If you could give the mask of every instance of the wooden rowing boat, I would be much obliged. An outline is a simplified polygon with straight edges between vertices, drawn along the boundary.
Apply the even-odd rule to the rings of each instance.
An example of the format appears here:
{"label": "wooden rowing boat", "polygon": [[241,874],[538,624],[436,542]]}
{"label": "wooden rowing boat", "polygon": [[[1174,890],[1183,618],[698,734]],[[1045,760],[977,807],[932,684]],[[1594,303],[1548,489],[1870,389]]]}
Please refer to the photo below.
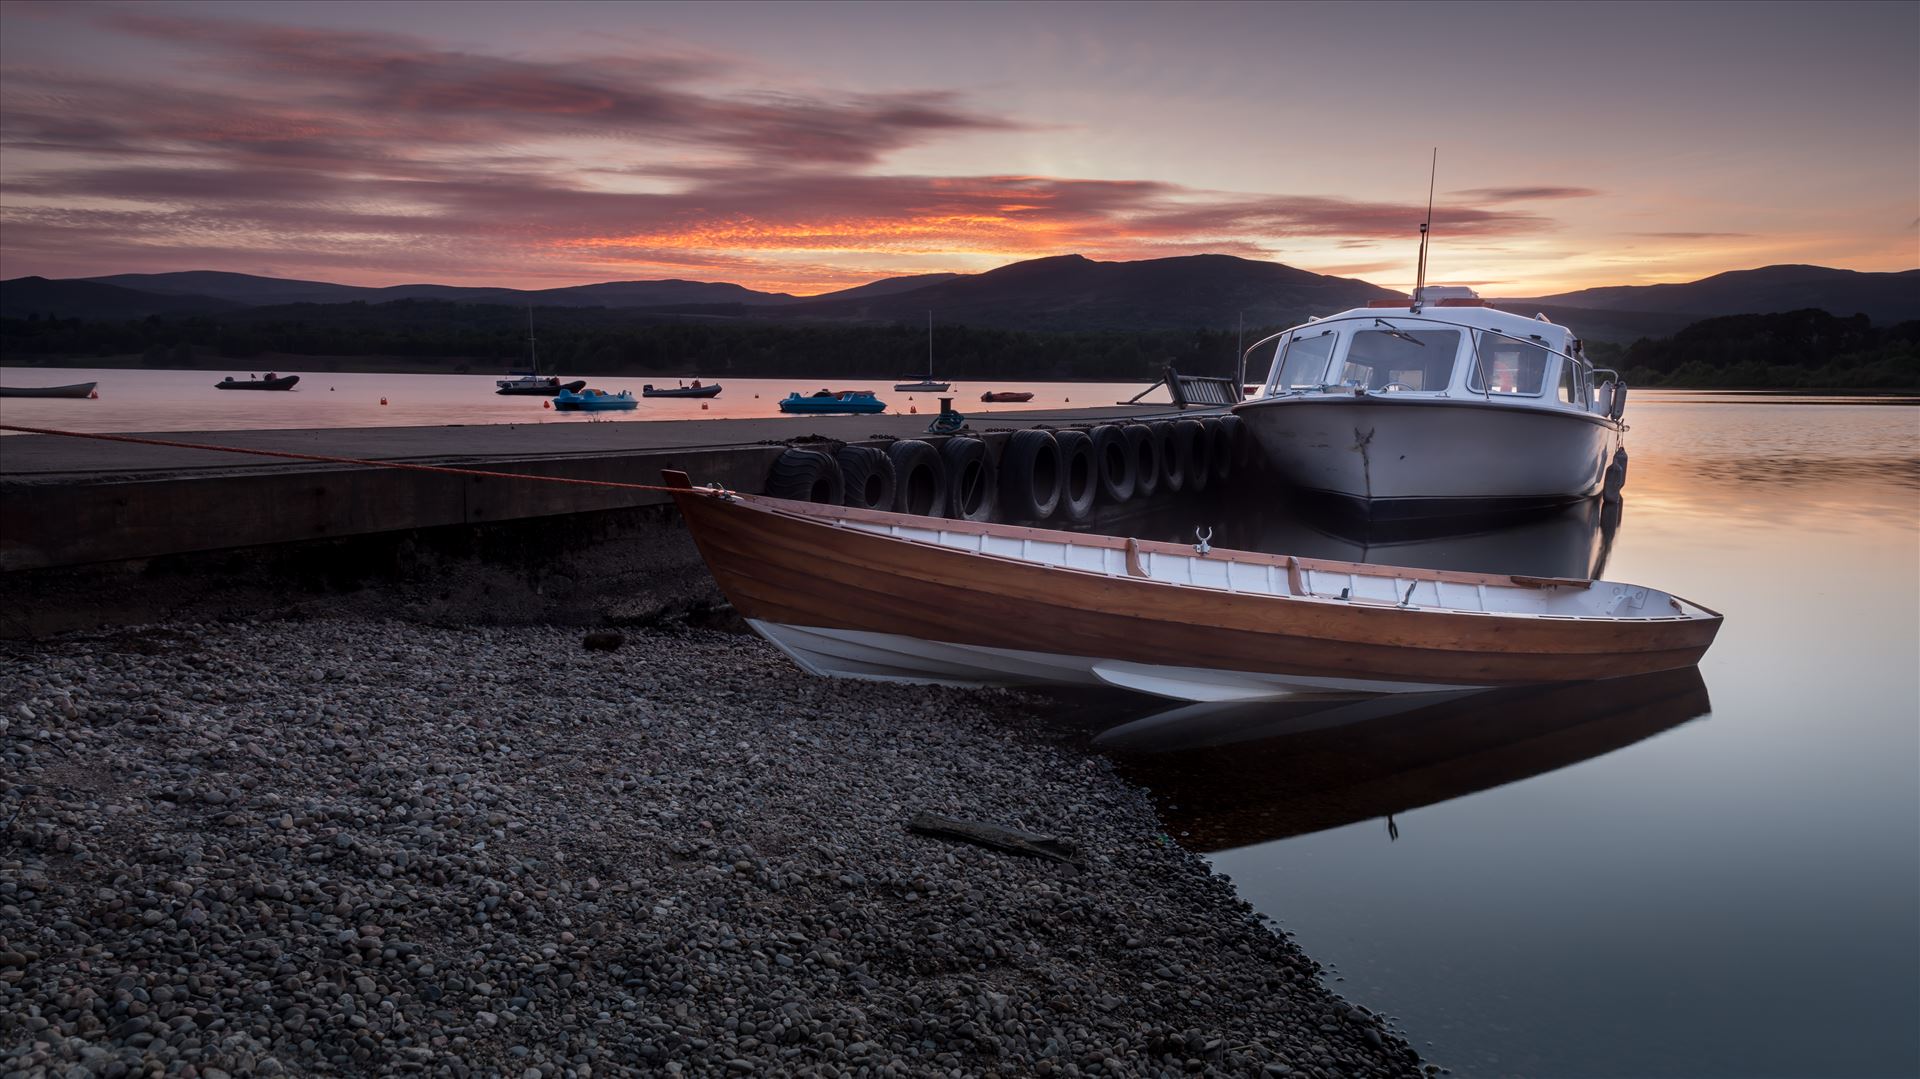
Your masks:
{"label": "wooden rowing boat", "polygon": [[1722,620],[1718,613],[1651,588],[1612,582],[1377,566],[912,516],[692,488],[683,473],[667,472],[679,509],[723,592],[754,628],[812,673],[890,681],[968,685],[1103,683],[1181,700],[1242,700],[1302,693],[1412,692],[1618,677],[1693,666],[1709,647]]}

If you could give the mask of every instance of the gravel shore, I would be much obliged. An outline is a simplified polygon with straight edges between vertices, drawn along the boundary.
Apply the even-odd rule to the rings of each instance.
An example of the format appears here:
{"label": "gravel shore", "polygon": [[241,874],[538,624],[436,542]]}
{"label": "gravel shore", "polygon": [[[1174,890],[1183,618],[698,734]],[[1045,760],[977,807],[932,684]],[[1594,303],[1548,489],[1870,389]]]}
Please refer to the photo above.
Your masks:
{"label": "gravel shore", "polygon": [[[1325,990],[1316,964],[1234,898],[1230,886],[1164,837],[1149,801],[1100,759],[1038,728],[1028,695],[828,682],[805,676],[756,638],[700,630],[632,630],[616,652],[583,650],[579,630],[534,626],[447,629],[367,617],[149,626],[0,647],[0,1075],[493,1074],[524,1077],[659,1073],[717,1075],[1415,1075],[1423,1065],[1380,1019]],[[911,834],[902,825],[917,809],[1056,835],[1076,843],[1084,869]]]}

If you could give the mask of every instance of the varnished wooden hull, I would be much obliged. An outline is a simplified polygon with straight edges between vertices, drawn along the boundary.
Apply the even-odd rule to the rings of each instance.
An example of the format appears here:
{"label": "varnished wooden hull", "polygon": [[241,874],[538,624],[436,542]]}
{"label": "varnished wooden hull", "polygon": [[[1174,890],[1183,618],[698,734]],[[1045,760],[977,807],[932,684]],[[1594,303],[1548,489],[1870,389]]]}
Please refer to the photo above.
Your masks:
{"label": "varnished wooden hull", "polygon": [[[1225,591],[1039,564],[959,550],[836,525],[816,507],[773,499],[683,491],[674,497],[721,589],[742,615],[809,667],[823,673],[967,684],[1100,680],[1188,700],[1230,700],[1309,690],[1382,692],[1582,680],[1690,667],[1704,654],[1720,623],[1717,614],[1683,618],[1529,618]],[[958,523],[837,508],[829,512],[848,520],[915,527],[962,528]],[[870,661],[835,663],[836,640],[892,653],[891,670],[875,670]],[[1467,584],[1511,579],[1406,569],[1409,579]],[[1147,555],[1192,555],[1191,548],[1139,543]],[[986,525],[995,535],[1057,537],[1063,534]],[[1220,560],[1272,563],[1272,556],[1221,551]],[[812,631],[804,648],[779,639],[788,630]],[[1101,537],[1073,536],[1079,544],[1118,544]],[[1319,573],[1343,563],[1303,563]]]}

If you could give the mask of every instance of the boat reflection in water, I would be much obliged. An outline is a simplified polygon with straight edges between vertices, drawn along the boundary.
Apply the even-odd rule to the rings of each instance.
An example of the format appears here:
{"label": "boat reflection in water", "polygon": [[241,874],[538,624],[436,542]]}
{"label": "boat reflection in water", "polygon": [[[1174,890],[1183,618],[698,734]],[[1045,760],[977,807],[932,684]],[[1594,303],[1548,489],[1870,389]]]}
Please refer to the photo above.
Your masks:
{"label": "boat reflection in water", "polygon": [[1187,705],[1103,729],[1092,740],[1129,778],[1150,788],[1167,827],[1188,849],[1215,852],[1385,817],[1391,836],[1393,815],[1537,776],[1621,749],[1710,712],[1710,699],[1697,667],[1610,680],[1342,700],[1305,700]]}
{"label": "boat reflection in water", "polygon": [[1549,577],[1600,578],[1603,574],[1612,540],[1621,519],[1622,505],[1595,498],[1557,509],[1436,521],[1368,522],[1333,502],[1293,502],[1282,511],[1238,507],[1220,526],[1213,542],[1225,547],[1383,565]]}

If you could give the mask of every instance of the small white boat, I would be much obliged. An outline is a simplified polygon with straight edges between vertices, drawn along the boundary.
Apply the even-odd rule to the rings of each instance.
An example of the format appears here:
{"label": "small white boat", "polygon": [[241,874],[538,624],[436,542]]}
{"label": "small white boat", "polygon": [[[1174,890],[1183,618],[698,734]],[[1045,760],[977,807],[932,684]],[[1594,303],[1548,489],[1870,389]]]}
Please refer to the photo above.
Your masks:
{"label": "small white boat", "polygon": [[1465,288],[1419,288],[1413,301],[1382,301],[1296,326],[1255,344],[1248,354],[1271,347],[1271,371],[1258,397],[1233,407],[1282,479],[1298,488],[1352,499],[1375,518],[1445,516],[1494,508],[1562,504],[1602,493],[1622,446],[1625,387],[1614,372],[1593,367],[1572,331],[1544,319],[1497,310]]}

